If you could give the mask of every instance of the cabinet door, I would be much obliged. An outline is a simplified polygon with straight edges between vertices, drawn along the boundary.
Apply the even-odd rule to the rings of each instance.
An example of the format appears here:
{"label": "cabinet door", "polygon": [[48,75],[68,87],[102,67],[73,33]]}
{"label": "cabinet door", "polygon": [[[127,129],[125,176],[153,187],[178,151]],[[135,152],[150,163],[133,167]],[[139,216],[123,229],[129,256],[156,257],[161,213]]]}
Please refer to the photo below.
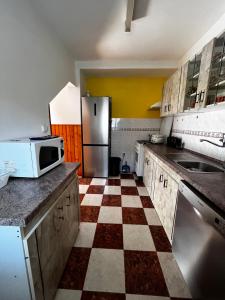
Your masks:
{"label": "cabinet door", "polygon": [[161,117],[166,116],[167,116],[168,112],[168,106],[170,101],[171,87],[171,80],[169,79],[165,82],[163,90],[163,95],[161,107]]}
{"label": "cabinet door", "polygon": [[174,221],[176,206],[176,202],[178,189],[178,185],[176,181],[171,178],[167,173],[165,177],[163,184],[163,188],[161,196],[161,205],[160,209],[161,209],[160,215],[161,217],[160,219],[167,235],[169,240],[172,241],[172,237]]}
{"label": "cabinet door", "polygon": [[183,112],[184,110],[184,105],[186,89],[187,78],[188,66],[188,61],[186,64],[182,66],[181,71],[180,85],[179,92],[178,110],[178,112]]}
{"label": "cabinet door", "polygon": [[172,79],[172,85],[171,96],[170,103],[168,107],[168,112],[170,115],[175,114],[178,112],[179,93],[180,86],[181,72],[181,68],[180,68],[173,74]]}
{"label": "cabinet door", "polygon": [[40,264],[38,252],[36,236],[36,232],[35,232],[26,240],[24,240],[24,249],[26,258],[26,262],[29,279],[32,296],[32,300],[44,300],[44,295],[42,282]]}
{"label": "cabinet door", "polygon": [[66,261],[73,246],[79,229],[80,217],[80,208],[78,188],[78,179],[76,178],[70,185],[67,190],[67,194],[65,195],[64,202],[65,215],[64,216],[65,220],[64,221],[64,226],[62,231],[61,232],[61,238],[63,242],[64,240],[64,256]]}
{"label": "cabinet door", "polygon": [[198,86],[197,92],[198,96],[198,101],[196,105],[196,107],[203,107],[205,106],[207,87],[208,89],[209,76],[211,63],[213,50],[214,44],[215,39],[214,39],[208,43],[203,49],[202,54],[201,63],[199,75]]}

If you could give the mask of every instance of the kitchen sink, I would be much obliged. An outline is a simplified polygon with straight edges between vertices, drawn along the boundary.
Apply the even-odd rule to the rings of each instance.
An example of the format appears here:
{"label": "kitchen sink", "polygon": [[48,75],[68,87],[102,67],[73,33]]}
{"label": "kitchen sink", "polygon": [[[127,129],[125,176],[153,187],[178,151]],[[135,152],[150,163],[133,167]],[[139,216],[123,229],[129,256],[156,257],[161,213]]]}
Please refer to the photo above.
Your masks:
{"label": "kitchen sink", "polygon": [[224,172],[225,170],[221,168],[214,166],[214,165],[203,162],[195,161],[183,161],[176,160],[175,162],[182,167],[191,172],[211,173],[222,172]]}

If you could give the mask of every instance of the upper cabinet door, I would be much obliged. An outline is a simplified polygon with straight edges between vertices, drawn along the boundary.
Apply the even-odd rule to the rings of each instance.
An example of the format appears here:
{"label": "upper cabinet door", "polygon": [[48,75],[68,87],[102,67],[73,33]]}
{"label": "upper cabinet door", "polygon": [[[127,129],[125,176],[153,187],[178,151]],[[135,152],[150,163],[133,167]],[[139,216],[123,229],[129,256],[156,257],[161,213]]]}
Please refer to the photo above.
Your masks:
{"label": "upper cabinet door", "polygon": [[214,105],[219,104],[223,102],[225,102],[225,33],[215,40],[213,50],[209,79],[208,90],[206,100],[206,105]]}
{"label": "upper cabinet door", "polygon": [[168,109],[170,114],[176,114],[178,112],[179,94],[180,88],[181,72],[181,68],[179,68],[172,76],[172,84],[171,97],[169,107]]}
{"label": "upper cabinet door", "polygon": [[200,70],[199,74],[198,87],[197,91],[198,99],[197,97],[196,107],[199,108],[203,107],[205,106],[207,90],[208,86],[210,70],[211,63],[213,50],[215,39],[214,39],[208,43],[203,49],[202,53]]}
{"label": "upper cabinet door", "polygon": [[184,111],[184,105],[186,89],[187,78],[188,66],[188,62],[182,66],[181,71],[180,85],[179,96],[178,109],[178,113],[180,113]]}

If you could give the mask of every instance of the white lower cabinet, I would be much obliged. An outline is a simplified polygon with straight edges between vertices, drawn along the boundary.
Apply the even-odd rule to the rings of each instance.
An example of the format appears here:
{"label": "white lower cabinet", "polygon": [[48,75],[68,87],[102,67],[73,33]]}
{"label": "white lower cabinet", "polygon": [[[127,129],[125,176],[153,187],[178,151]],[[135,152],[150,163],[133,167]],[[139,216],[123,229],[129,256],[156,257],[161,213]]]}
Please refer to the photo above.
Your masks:
{"label": "white lower cabinet", "polygon": [[151,151],[146,151],[145,157],[144,178],[144,182],[147,188],[152,201],[167,235],[170,242],[172,242],[174,221],[176,209],[176,205],[178,188],[178,184],[179,180],[175,180],[174,177],[177,179],[177,174],[173,174],[176,176],[170,176],[175,171],[168,172],[168,166],[163,167],[163,163],[157,158],[153,156],[155,155],[149,152]]}

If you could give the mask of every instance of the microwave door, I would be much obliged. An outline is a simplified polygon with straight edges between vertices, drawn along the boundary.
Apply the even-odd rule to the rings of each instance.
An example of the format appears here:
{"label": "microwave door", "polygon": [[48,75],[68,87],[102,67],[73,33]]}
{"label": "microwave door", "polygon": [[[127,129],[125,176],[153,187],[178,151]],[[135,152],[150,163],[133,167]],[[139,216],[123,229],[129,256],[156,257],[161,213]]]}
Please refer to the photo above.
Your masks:
{"label": "microwave door", "polygon": [[83,140],[83,144],[90,145],[90,144],[95,145],[109,145],[109,131],[110,109],[110,101],[108,97],[82,97],[82,124]]}

